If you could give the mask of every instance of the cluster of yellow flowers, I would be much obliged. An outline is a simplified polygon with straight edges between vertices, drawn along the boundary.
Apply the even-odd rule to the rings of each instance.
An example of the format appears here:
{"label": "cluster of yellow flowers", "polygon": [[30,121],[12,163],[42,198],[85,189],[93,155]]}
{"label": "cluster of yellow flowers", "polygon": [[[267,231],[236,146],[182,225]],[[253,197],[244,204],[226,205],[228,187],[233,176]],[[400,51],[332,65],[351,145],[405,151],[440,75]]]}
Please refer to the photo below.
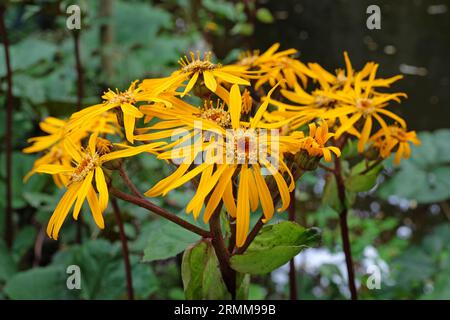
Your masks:
{"label": "cluster of yellow flowers", "polygon": [[[347,139],[354,137],[359,140],[358,149],[363,154],[370,148],[378,151],[380,157],[384,158],[397,151],[396,162],[410,154],[409,142],[419,143],[414,132],[406,132],[406,122],[386,108],[391,100],[399,102],[404,93],[382,93],[375,90],[389,85],[400,78],[376,79],[377,63],[367,63],[361,71],[355,72],[345,52],[346,71],[338,69],[335,75],[328,72],[316,63],[305,64],[294,58],[296,49],[280,51],[277,43],[261,54],[257,51],[243,53],[235,64],[225,65],[214,63],[210,52],[203,55],[191,53],[179,60],[180,68],[167,77],[133,82],[126,91],[108,91],[102,96],[103,102],[86,108],[74,114],[66,121],[49,117],[41,123],[41,129],[49,135],[29,139],[32,145],[23,151],[29,153],[46,152],[37,162],[28,176],[37,173],[46,173],[52,175],[56,184],[67,189],[52,216],[47,229],[49,236],[56,239],[63,222],[73,207],[73,216],[76,220],[81,207],[86,198],[96,223],[101,228],[105,227],[102,215],[108,204],[108,189],[110,182],[107,162],[144,153],[149,153],[176,166],[174,172],[144,193],[149,197],[163,196],[191,180],[197,191],[185,209],[197,219],[203,209],[203,220],[207,223],[213,214],[224,206],[230,218],[236,221],[236,246],[244,246],[250,223],[250,214],[261,207],[266,222],[273,217],[278,197],[281,203],[276,211],[281,212],[287,209],[302,163],[293,165],[300,153],[312,159],[332,161],[332,153],[339,158],[341,149]],[[116,145],[111,142],[113,135],[127,140]],[[373,118],[379,125],[379,131],[373,134]],[[302,132],[304,125],[309,125],[309,136]],[[393,120],[393,124],[387,125],[385,118]]]}

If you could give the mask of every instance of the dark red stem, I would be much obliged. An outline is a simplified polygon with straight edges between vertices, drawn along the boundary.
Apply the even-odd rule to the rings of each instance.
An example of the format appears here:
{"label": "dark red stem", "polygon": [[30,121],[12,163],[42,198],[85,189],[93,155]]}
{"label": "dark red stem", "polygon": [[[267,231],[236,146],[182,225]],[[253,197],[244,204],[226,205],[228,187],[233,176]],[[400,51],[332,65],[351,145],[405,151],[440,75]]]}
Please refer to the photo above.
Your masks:
{"label": "dark red stem", "polygon": [[121,242],[122,248],[122,252],[126,276],[126,283],[128,300],[134,300],[134,292],[132,282],[132,274],[127,240],[125,233],[120,209],[118,205],[117,201],[114,197],[111,201],[115,218],[119,229],[119,234]]}
{"label": "dark red stem", "polygon": [[355,284],[355,278],[354,269],[351,251],[351,246],[349,236],[348,224],[347,222],[348,210],[346,202],[346,195],[345,186],[342,174],[341,164],[340,159],[335,159],[335,176],[337,184],[338,194],[341,204],[342,208],[339,216],[341,235],[347,270],[348,276],[348,282],[349,288],[351,295],[351,300],[358,300],[356,285]]}
{"label": "dark red stem", "polygon": [[141,197],[139,197],[125,193],[111,186],[109,190],[112,195],[118,198],[128,202],[133,203],[154,213],[177,224],[182,227],[205,238],[209,238],[211,236],[209,232],[192,224],[181,218],[171,213],[147,200]]}

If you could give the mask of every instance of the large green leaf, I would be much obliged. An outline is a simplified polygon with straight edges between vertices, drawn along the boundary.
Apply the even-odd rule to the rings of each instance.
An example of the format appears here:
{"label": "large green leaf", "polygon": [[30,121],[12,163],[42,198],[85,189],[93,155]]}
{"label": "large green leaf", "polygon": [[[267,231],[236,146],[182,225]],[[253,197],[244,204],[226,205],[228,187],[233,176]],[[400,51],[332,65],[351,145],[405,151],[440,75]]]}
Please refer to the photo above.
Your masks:
{"label": "large green leaf", "polygon": [[16,265],[13,259],[4,242],[0,240],[0,283],[2,283],[11,278],[16,272]]}
{"label": "large green leaf", "polygon": [[222,278],[218,261],[213,248],[209,240],[203,240],[185,250],[182,262],[182,277],[185,294],[186,299],[229,299],[230,295],[227,290]]}
{"label": "large green leaf", "polygon": [[184,250],[188,246],[199,240],[201,237],[185,229],[172,222],[160,219],[151,223],[150,227],[146,228],[145,232],[148,233],[147,239],[147,245],[144,250],[144,256],[143,261],[148,262],[158,260],[164,260],[175,256]]}
{"label": "large green leaf", "polygon": [[[74,246],[59,252],[54,256],[52,264],[43,268],[36,268],[14,274],[6,283],[5,292],[11,299],[115,299],[126,298],[126,286],[124,265],[119,244],[112,244],[104,240],[86,241],[82,246]],[[157,290],[158,286],[158,281],[150,266],[140,262],[140,257],[130,254],[134,290],[136,298],[144,299]],[[70,275],[65,272],[70,265],[77,265],[80,269],[81,289],[69,290],[66,285],[67,280]],[[7,273],[11,275],[15,270],[11,270]]]}
{"label": "large green leaf", "polygon": [[147,262],[158,260],[164,260],[175,256],[179,253],[186,249],[187,246],[194,243],[200,239],[201,237],[169,221],[159,219],[159,220],[152,222],[150,226],[144,231],[148,233],[147,240],[147,244],[144,250],[144,255],[143,260]]}
{"label": "large green leaf", "polygon": [[368,191],[374,187],[376,183],[379,172],[382,170],[382,165],[380,164],[376,166],[367,172],[363,173],[366,171],[366,161],[364,160],[357,164],[351,169],[350,176],[346,179],[345,184],[347,189],[354,192],[361,192]]}
{"label": "large green leaf", "polygon": [[11,278],[6,284],[4,291],[9,298],[14,299],[66,299],[73,298],[77,295],[77,291],[68,290],[66,286],[66,278],[65,269],[61,266],[48,266],[50,267],[36,268],[24,272],[18,273]]}
{"label": "large green leaf", "polygon": [[317,229],[306,229],[294,222],[286,221],[278,224],[265,226],[251,244],[244,254],[231,256],[231,266],[236,270],[242,273],[257,274],[264,274],[272,271],[283,265],[298,254],[305,248],[317,242],[319,238],[319,234]]}
{"label": "large green leaf", "polygon": [[430,203],[442,201],[450,198],[450,153],[448,150],[448,139],[450,139],[450,130],[446,129],[442,129],[433,133],[425,132],[420,132],[419,137],[423,143],[419,146],[413,146],[411,158],[406,160],[402,160],[399,169],[383,184],[379,190],[379,195],[385,199],[393,195],[423,203]]}

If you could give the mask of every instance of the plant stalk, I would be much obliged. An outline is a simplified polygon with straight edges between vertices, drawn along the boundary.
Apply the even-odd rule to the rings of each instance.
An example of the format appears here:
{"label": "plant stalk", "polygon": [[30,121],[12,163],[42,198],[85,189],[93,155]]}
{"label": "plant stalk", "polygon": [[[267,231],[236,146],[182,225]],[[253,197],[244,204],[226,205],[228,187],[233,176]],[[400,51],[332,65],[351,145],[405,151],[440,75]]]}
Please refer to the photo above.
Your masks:
{"label": "plant stalk", "polygon": [[175,223],[184,228],[205,238],[208,238],[212,235],[208,231],[198,227],[177,216],[158,206],[147,200],[142,197],[139,197],[125,193],[113,187],[110,187],[109,190],[111,194],[120,199],[137,205],[150,211],[158,215]]}
{"label": "plant stalk", "polygon": [[219,265],[223,279],[227,288],[231,295],[233,300],[237,299],[236,298],[236,272],[231,268],[230,263],[230,255],[226,247],[223,237],[221,229],[220,219],[220,215],[222,204],[220,204],[215,211],[211,217],[209,223],[212,240],[212,244],[219,262]]}
{"label": "plant stalk", "polygon": [[116,222],[118,226],[119,230],[119,234],[121,242],[123,259],[124,263],[126,279],[127,294],[128,300],[134,300],[134,293],[132,281],[132,274],[127,240],[121,215],[121,212],[116,199],[114,197],[111,201],[112,206]]}
{"label": "plant stalk", "polygon": [[346,193],[344,181],[342,175],[342,171],[340,159],[335,159],[335,176],[337,184],[338,194],[341,203],[342,209],[339,215],[340,228],[343,247],[346,263],[348,278],[349,291],[350,291],[352,301],[358,299],[356,286],[355,283],[355,278],[353,262],[351,251],[351,246],[349,236],[348,224],[347,222],[348,210],[346,202]]}

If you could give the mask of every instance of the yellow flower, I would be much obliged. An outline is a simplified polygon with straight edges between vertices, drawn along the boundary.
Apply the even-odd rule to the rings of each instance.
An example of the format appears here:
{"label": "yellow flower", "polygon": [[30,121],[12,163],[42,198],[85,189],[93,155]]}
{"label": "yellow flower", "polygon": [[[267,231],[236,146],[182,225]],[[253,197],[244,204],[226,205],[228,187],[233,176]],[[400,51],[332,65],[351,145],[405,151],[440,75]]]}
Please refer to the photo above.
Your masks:
{"label": "yellow flower", "polygon": [[248,78],[253,78],[258,79],[255,84],[255,88],[256,90],[268,82],[272,87],[277,83],[281,82],[281,86],[285,89],[286,85],[293,89],[295,84],[298,84],[298,78],[302,81],[303,85],[307,85],[307,77],[313,75],[309,69],[301,62],[291,57],[298,50],[292,49],[276,52],[281,44],[275,43],[266,51],[260,55],[259,51],[245,52],[240,58],[237,64],[251,68],[252,70],[259,71],[253,76],[248,76]]}
{"label": "yellow flower", "polygon": [[[104,222],[102,214],[107,207],[109,196],[107,184],[103,170],[102,165],[107,162],[116,159],[132,156],[144,152],[150,152],[153,148],[161,145],[161,143],[152,144],[136,147],[132,147],[119,151],[109,152],[110,148],[105,148],[108,144],[102,139],[97,138],[97,134],[92,134],[89,140],[88,147],[85,151],[80,147],[75,145],[68,139],[64,140],[65,148],[70,155],[72,159],[73,166],[68,163],[56,164],[43,164],[36,168],[34,172],[56,175],[66,175],[66,185],[67,189],[53,213],[47,227],[47,234],[54,239],[58,238],[59,231],[63,223],[69,212],[73,208],[73,216],[76,221],[85,198],[86,198],[90,208],[95,222],[99,228],[104,228]],[[96,190],[93,186],[95,180]],[[96,189],[98,190],[98,197],[97,194]]]}
{"label": "yellow flower", "polygon": [[[67,134],[67,121],[59,119],[50,116],[40,123],[40,128],[48,135],[31,138],[27,141],[33,144],[22,151],[26,153],[46,152],[42,157],[36,160],[31,171],[23,178],[25,182],[34,174],[37,167],[44,164],[55,164],[60,165],[70,163],[70,157],[64,148],[64,139],[70,139],[74,145],[80,145],[81,141],[88,135],[88,132],[95,132],[105,134],[118,134],[117,122],[115,116],[111,114],[104,113],[100,116],[85,123],[84,130],[80,130]],[[62,175],[53,175],[53,179],[58,187],[62,186],[67,178]]]}
{"label": "yellow flower", "polygon": [[[228,110],[221,105],[214,110],[212,118],[188,113],[178,115],[171,112],[170,108],[160,114],[165,120],[155,124],[152,128],[167,128],[168,133],[173,133],[174,129],[182,125],[191,129],[191,134],[187,136],[192,141],[198,141],[186,146],[184,138],[160,148],[168,151],[160,153],[158,158],[180,163],[177,169],[173,174],[159,182],[145,194],[150,197],[165,195],[170,191],[194,179],[201,174],[196,193],[187,206],[186,212],[192,212],[196,219],[199,215],[205,203],[203,219],[207,223],[222,200],[230,216],[236,218],[237,235],[236,244],[240,248],[245,242],[250,224],[250,212],[255,212],[260,204],[266,221],[272,218],[274,211],[274,206],[271,193],[262,172],[268,172],[274,179],[280,194],[282,204],[278,211],[283,211],[287,209],[290,199],[289,193],[294,189],[293,177],[283,160],[281,155],[276,152],[272,153],[271,146],[274,140],[260,134],[260,125],[262,117],[267,108],[268,102],[263,103],[259,108],[254,117],[247,123],[240,121],[242,109],[242,99],[238,85],[233,85],[231,89]],[[156,132],[140,137],[144,139],[170,136],[166,133]],[[226,127],[231,120],[231,131],[219,125],[224,124],[223,120],[217,121],[217,115],[226,120]],[[200,154],[204,154],[206,160],[199,164],[195,162]],[[202,130],[195,131],[195,122],[202,124]],[[266,157],[259,157],[261,149],[267,151]],[[226,138],[215,137],[215,133],[223,133]],[[279,164],[279,168],[269,161],[269,157]],[[239,180],[237,188],[233,183],[234,178]],[[289,186],[283,175],[289,176]],[[184,150],[181,154],[178,150]],[[269,94],[273,93],[274,87]]]}
{"label": "yellow flower", "polygon": [[211,62],[211,52],[205,53],[201,59],[199,51],[196,56],[193,52],[190,52],[190,57],[185,56],[179,60],[180,70],[173,73],[173,78],[178,80],[181,83],[188,79],[189,80],[181,96],[182,96],[191,91],[200,76],[202,76],[206,87],[212,92],[216,92],[218,87],[218,81],[221,81],[233,84],[250,85],[250,82],[240,77],[244,75],[247,68],[236,65],[223,66],[219,64],[215,64]]}
{"label": "yellow flower", "polygon": [[386,79],[380,78],[369,81],[363,81],[366,77],[370,76],[371,72],[377,65],[373,62],[366,63],[362,70],[358,72],[354,70],[347,52],[344,52],[345,69],[337,68],[335,74],[330,73],[317,63],[308,63],[308,66],[313,73],[312,78],[318,81],[322,89],[326,90],[333,89],[341,89],[345,91],[350,88],[350,86],[354,85],[355,79],[355,75],[359,75],[361,81],[361,85],[363,88],[369,85],[373,88],[378,87],[389,87],[394,82],[404,77],[399,75]]}
{"label": "yellow flower", "polygon": [[398,165],[402,158],[407,159],[411,156],[411,148],[409,144],[420,145],[420,141],[417,136],[415,131],[409,131],[409,133],[406,129],[396,126],[388,126],[389,133],[387,135],[385,130],[381,129],[371,137],[371,141],[374,143],[374,147],[378,149],[381,157],[385,158],[389,157],[392,153],[396,153],[394,160],[394,164]]}
{"label": "yellow flower", "polygon": [[341,154],[339,148],[332,146],[326,146],[327,141],[335,135],[328,131],[328,126],[326,121],[322,121],[318,128],[315,123],[309,124],[309,136],[305,137],[302,131],[295,131],[289,136],[279,138],[286,140],[286,144],[290,146],[290,149],[285,151],[288,152],[295,153],[301,150],[305,150],[311,157],[324,157],[324,160],[328,162],[332,161],[331,153],[334,153],[338,158]]}
{"label": "yellow flower", "polygon": [[151,92],[145,91],[140,86],[136,87],[137,81],[133,81],[126,91],[121,92],[117,90],[115,92],[111,90],[108,91],[101,97],[105,100],[104,103],[88,107],[72,115],[68,124],[65,130],[70,131],[85,127],[87,123],[97,118],[101,115],[110,110],[118,112],[120,108],[119,118],[122,118],[126,137],[129,142],[133,144],[134,138],[134,131],[136,119],[142,118],[144,116],[135,105],[137,102],[166,102]]}
{"label": "yellow flower", "polygon": [[[71,161],[71,157],[64,151],[64,149],[62,143],[52,146],[49,151],[39,158],[34,162],[32,170],[26,174],[24,178],[24,182],[28,181],[29,178],[36,173],[36,168],[37,168],[43,165],[53,164],[54,165],[64,165],[62,166],[70,165]],[[56,174],[52,176],[55,183],[58,188],[61,188],[67,181],[67,177],[62,174]]]}
{"label": "yellow flower", "polygon": [[358,144],[358,151],[362,152],[371,135],[373,124],[373,118],[387,134],[389,130],[383,116],[387,117],[399,123],[403,128],[407,127],[405,121],[400,117],[385,108],[388,106],[390,101],[400,102],[400,97],[406,97],[406,94],[402,93],[383,94],[374,91],[372,86],[378,66],[375,64],[371,71],[367,85],[363,89],[361,83],[361,73],[356,76],[354,87],[344,92],[340,91],[334,94],[330,93],[327,96],[338,101],[339,106],[332,110],[330,110],[321,116],[325,119],[335,119],[344,116],[348,116],[336,132],[337,139],[345,132],[354,126],[357,126],[357,122],[361,119],[363,122]]}
{"label": "yellow flower", "polygon": [[25,153],[34,153],[46,150],[50,148],[59,142],[64,138],[64,134],[65,128],[67,121],[63,120],[52,117],[48,117],[39,124],[41,130],[48,134],[47,135],[35,137],[28,139],[28,142],[33,144],[22,151]]}

